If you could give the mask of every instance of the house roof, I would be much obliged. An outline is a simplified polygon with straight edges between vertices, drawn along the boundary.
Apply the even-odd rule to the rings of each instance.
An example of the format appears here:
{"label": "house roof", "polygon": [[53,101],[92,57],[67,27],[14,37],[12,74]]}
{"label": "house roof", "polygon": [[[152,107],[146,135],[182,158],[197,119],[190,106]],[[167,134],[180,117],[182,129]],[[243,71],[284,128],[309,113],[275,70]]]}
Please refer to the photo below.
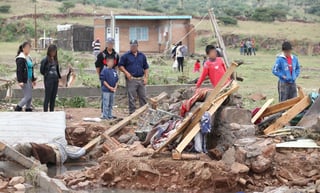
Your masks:
{"label": "house roof", "polygon": [[[192,16],[184,15],[116,15],[114,16],[116,20],[171,20],[188,19],[192,19]],[[110,19],[112,17],[108,16],[103,17],[106,19]]]}

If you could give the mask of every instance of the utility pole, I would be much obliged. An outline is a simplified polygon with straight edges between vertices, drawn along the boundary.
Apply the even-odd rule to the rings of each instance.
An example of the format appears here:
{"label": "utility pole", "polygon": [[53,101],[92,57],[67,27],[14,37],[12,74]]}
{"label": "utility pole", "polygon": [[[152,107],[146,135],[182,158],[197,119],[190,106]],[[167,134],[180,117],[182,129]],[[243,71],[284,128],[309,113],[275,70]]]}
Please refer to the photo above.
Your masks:
{"label": "utility pole", "polygon": [[224,41],[220,33],[219,27],[217,22],[216,19],[215,15],[213,11],[213,8],[209,9],[209,12],[210,20],[212,24],[212,26],[215,32],[217,40],[217,42],[222,51],[222,55],[225,61],[226,66],[229,67],[230,65],[226,52],[226,48],[224,42]]}
{"label": "utility pole", "polygon": [[34,20],[35,28],[34,26],[35,30],[35,46],[34,44],[36,50],[37,48],[37,14],[36,10],[37,6],[36,8],[36,3],[35,1],[34,14]]}

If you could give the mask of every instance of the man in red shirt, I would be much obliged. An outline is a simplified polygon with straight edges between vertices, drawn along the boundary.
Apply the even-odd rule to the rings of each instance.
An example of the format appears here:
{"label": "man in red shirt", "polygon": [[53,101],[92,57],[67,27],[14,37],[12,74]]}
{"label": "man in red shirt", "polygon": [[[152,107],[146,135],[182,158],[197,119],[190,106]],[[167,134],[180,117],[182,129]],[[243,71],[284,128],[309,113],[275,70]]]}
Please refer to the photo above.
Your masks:
{"label": "man in red shirt", "polygon": [[207,76],[209,76],[210,81],[214,88],[216,86],[226,71],[226,68],[223,60],[221,57],[217,57],[217,53],[216,49],[213,45],[209,45],[207,46],[206,47],[206,53],[208,57],[208,59],[205,63],[203,68],[202,73],[196,84],[196,88],[199,88]]}

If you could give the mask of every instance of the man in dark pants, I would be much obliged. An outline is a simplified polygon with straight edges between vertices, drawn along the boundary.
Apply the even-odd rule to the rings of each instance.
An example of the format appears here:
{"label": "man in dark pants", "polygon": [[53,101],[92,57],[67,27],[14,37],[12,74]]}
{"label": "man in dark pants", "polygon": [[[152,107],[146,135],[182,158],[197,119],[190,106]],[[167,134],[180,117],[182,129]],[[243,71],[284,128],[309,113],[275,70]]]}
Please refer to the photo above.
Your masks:
{"label": "man in dark pants", "polygon": [[[105,66],[107,65],[107,59],[113,58],[114,60],[114,68],[116,68],[119,62],[119,55],[114,49],[114,39],[110,37],[106,39],[106,47],[103,51],[98,54],[97,59],[95,63],[96,71],[98,75],[99,81],[100,79],[100,74]],[[102,113],[103,106],[103,102],[101,102],[101,111]]]}
{"label": "man in dark pants", "polygon": [[120,59],[119,65],[119,69],[125,74],[126,80],[126,86],[128,95],[129,103],[129,113],[131,114],[136,111],[135,103],[135,99],[138,94],[140,106],[144,106],[147,102],[145,85],[147,84],[148,78],[148,71],[149,67],[146,56],[142,52],[138,51],[138,40],[130,40],[130,51],[124,54]]}
{"label": "man in dark pants", "polygon": [[277,57],[275,64],[273,68],[273,74],[279,78],[278,86],[279,100],[280,102],[283,101],[293,98],[297,96],[297,91],[296,84],[295,82],[300,73],[300,64],[299,64],[297,56],[296,56],[291,53],[292,49],[292,45],[288,42],[287,41],[282,44],[282,49],[283,53],[279,54]]}

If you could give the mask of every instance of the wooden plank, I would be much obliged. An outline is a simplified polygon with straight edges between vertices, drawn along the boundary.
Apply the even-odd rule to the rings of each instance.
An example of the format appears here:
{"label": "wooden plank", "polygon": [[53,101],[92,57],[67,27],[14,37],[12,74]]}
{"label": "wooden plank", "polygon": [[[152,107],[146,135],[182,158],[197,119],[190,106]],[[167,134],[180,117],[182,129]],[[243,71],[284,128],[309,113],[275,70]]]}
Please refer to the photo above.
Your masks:
{"label": "wooden plank", "polygon": [[151,98],[149,100],[151,104],[152,109],[157,109],[158,103],[166,97],[167,97],[168,94],[165,92],[161,92],[163,93],[160,93],[157,97]]}
{"label": "wooden plank", "polygon": [[261,108],[255,115],[251,120],[251,124],[252,123],[254,124],[261,116],[264,112],[271,104],[274,100],[273,98],[271,99],[269,99]]}
{"label": "wooden plank", "polygon": [[[176,150],[178,153],[182,153],[182,152],[185,148],[196,135],[200,130],[200,125],[199,120],[197,123],[183,139],[179,145],[177,146]],[[228,95],[223,97],[222,98],[214,103],[208,111],[210,113],[211,117],[216,111],[228,97]]]}
{"label": "wooden plank", "polygon": [[280,103],[270,106],[266,109],[260,117],[263,118],[267,116],[269,116],[275,114],[279,112],[284,111],[289,109],[300,101],[303,98],[297,97],[294,98],[290,99],[286,101],[284,101]]}
{"label": "wooden plank", "polygon": [[284,111],[289,109],[296,104],[302,99],[305,97],[305,93],[303,91],[302,87],[298,86],[297,85],[298,91],[298,97],[293,98],[279,103],[271,106],[267,108],[261,116],[261,118],[263,118],[270,115],[276,114],[276,113]]}
{"label": "wooden plank", "polygon": [[0,140],[5,142],[10,145],[18,143],[34,142],[35,143],[47,143],[53,139],[57,137],[65,137],[65,131],[66,125],[65,112],[4,112],[0,112]]}
{"label": "wooden plank", "polygon": [[101,141],[101,136],[99,136],[97,137],[92,140],[87,144],[82,148],[84,148],[86,152],[94,146]]}
{"label": "wooden plank", "polygon": [[267,128],[264,131],[265,134],[268,134],[272,132],[281,128],[291,120],[297,115],[310,105],[311,102],[309,96],[305,96],[300,102],[295,105],[281,116],[276,122],[272,124]]}
{"label": "wooden plank", "polygon": [[111,136],[118,132],[119,131],[125,126],[133,119],[140,115],[148,109],[148,104],[147,104],[138,109],[133,113],[127,117],[126,117],[121,121],[117,123],[117,124],[113,126],[103,133],[103,136]]}
{"label": "wooden plank", "polygon": [[30,159],[26,157],[22,154],[17,151],[8,145],[1,141],[0,142],[0,146],[2,151],[5,156],[13,160],[26,168],[30,169],[34,167],[39,166],[39,164]]}

